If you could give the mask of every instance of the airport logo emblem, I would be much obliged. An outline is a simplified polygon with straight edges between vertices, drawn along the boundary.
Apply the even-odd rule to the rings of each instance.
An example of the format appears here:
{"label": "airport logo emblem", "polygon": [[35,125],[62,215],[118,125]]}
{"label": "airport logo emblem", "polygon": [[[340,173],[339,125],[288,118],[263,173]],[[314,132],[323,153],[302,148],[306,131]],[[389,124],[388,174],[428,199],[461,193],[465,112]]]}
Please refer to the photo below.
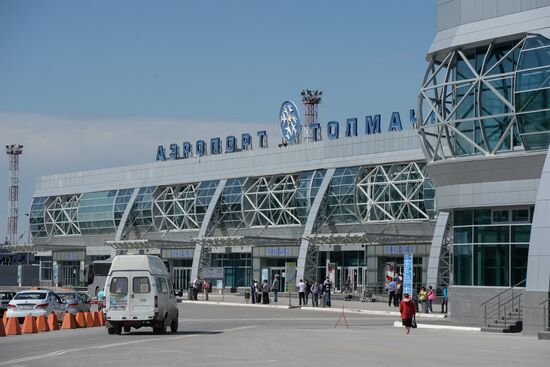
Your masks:
{"label": "airport logo emblem", "polygon": [[297,142],[299,132],[301,128],[297,106],[293,102],[289,101],[285,101],[281,106],[280,113],[280,127],[281,135],[284,140],[288,142]]}

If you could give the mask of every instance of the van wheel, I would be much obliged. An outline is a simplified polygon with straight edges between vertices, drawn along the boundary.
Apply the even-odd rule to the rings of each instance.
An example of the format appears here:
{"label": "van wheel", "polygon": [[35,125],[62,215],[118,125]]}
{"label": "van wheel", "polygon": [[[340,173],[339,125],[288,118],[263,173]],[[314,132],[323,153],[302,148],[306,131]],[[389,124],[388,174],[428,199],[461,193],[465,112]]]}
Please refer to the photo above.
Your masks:
{"label": "van wheel", "polygon": [[112,323],[112,327],[114,334],[119,335],[122,333],[122,325],[118,323]]}
{"label": "van wheel", "polygon": [[178,330],[178,316],[176,313],[176,316],[172,321],[170,325],[170,328],[172,333],[176,333]]}
{"label": "van wheel", "polygon": [[115,332],[113,328],[112,327],[108,327],[110,328],[107,328],[107,331],[109,335],[113,335]]}
{"label": "van wheel", "polygon": [[154,333],[157,334],[162,334],[166,333],[168,325],[167,324],[167,319],[166,315],[165,315],[162,321],[158,323],[156,327],[153,328]]}
{"label": "van wheel", "polygon": [[124,332],[129,333],[131,331],[131,327],[129,326],[124,326]]}

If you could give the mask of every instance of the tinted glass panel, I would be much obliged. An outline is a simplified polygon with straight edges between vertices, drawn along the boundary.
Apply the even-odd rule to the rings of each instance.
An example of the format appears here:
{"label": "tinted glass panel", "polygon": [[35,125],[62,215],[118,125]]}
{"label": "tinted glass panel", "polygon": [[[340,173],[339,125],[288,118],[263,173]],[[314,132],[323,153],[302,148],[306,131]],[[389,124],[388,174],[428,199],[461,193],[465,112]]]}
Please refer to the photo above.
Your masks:
{"label": "tinted glass panel", "polygon": [[458,245],[453,247],[454,251],[454,283],[457,285],[471,285],[472,283],[471,275],[472,269],[472,245]]}
{"label": "tinted glass panel", "polygon": [[133,293],[150,293],[151,288],[149,278],[147,277],[134,277],[133,280]]}
{"label": "tinted glass panel", "polygon": [[509,245],[474,245],[474,285],[485,286],[509,286],[509,281],[508,271],[509,269]]}
{"label": "tinted glass panel", "polygon": [[114,294],[127,294],[128,292],[128,279],[125,277],[113,277],[111,281],[110,288],[110,292]]}
{"label": "tinted glass panel", "polygon": [[509,242],[509,226],[480,226],[475,228],[475,243],[498,243]]}
{"label": "tinted glass panel", "polygon": [[512,226],[511,228],[512,234],[512,238],[511,242],[515,243],[520,242],[529,243],[530,239],[531,226],[529,225],[525,225],[521,226]]}
{"label": "tinted glass panel", "polygon": [[473,213],[471,209],[467,209],[469,210],[456,210],[453,212],[454,220],[454,224],[455,226],[466,225],[471,225],[473,222]]}

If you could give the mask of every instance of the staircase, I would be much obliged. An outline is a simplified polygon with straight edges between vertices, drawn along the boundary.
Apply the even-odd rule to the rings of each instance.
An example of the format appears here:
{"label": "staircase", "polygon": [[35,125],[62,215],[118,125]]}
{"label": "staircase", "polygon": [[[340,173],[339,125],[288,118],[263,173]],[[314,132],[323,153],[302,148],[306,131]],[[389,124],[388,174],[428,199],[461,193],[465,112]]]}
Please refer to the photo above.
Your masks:
{"label": "staircase", "polygon": [[501,292],[487,300],[480,305],[484,312],[484,325],[481,329],[482,332],[513,333],[518,333],[522,331],[523,324],[522,311],[523,288],[526,281],[524,280],[517,284]]}

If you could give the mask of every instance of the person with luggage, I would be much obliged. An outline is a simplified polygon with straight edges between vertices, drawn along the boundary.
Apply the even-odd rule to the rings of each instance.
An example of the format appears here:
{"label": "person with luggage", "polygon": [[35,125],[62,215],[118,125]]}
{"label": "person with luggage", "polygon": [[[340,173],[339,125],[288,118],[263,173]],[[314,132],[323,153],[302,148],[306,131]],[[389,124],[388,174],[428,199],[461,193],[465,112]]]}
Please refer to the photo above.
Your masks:
{"label": "person with luggage", "polygon": [[402,321],[402,325],[405,326],[405,330],[406,334],[410,334],[410,330],[413,326],[413,321],[415,317],[416,312],[416,308],[413,301],[409,298],[409,294],[405,293],[404,298],[400,303],[399,308]]}

